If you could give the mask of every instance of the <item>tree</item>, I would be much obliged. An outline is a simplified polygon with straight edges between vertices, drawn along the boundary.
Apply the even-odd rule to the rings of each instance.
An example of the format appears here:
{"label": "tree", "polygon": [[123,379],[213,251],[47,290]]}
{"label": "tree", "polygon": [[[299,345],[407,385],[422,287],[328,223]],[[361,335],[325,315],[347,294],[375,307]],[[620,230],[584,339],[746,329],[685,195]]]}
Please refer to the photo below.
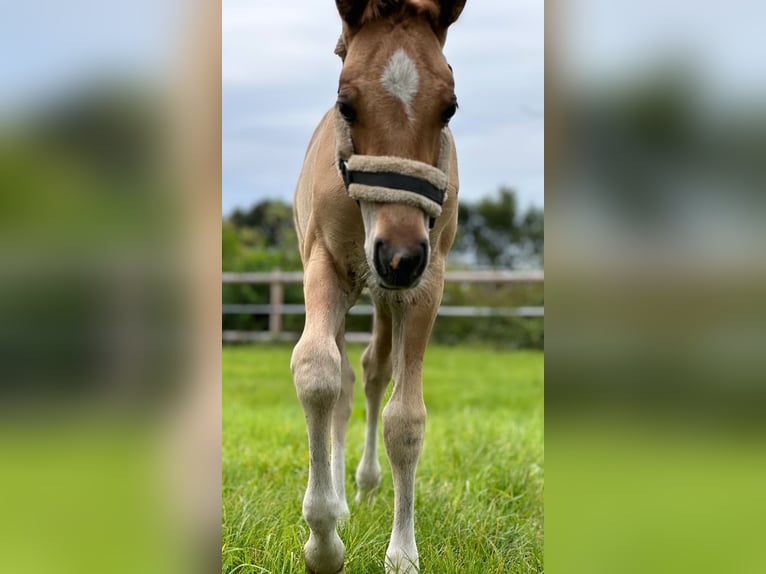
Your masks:
{"label": "tree", "polygon": [[519,213],[515,191],[506,187],[501,187],[495,197],[486,197],[475,203],[462,202],[459,207],[459,217],[458,234],[453,250],[457,256],[465,258],[478,265],[496,267],[541,266],[544,243],[544,214],[542,210],[533,206],[523,213]]}
{"label": "tree", "polygon": [[236,209],[229,218],[230,223],[235,227],[241,229],[247,228],[253,232],[251,239],[255,241],[262,240],[265,247],[286,249],[292,246],[295,239],[291,206],[281,201],[275,200],[265,200],[256,204],[248,211]]}
{"label": "tree", "polygon": [[223,259],[224,271],[245,271],[268,270],[278,267],[284,270],[296,270],[301,269],[296,235],[293,225],[292,210],[289,204],[277,200],[263,200],[246,211],[236,209],[229,218],[223,221]]}

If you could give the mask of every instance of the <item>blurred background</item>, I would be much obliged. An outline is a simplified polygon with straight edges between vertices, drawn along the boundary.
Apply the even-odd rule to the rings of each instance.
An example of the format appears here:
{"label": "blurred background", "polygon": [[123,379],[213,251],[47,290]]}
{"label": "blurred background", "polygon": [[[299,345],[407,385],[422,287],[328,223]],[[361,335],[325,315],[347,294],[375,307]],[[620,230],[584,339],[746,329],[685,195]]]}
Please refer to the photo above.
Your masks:
{"label": "blurred background", "polygon": [[220,553],[220,365],[213,353],[197,353],[199,348],[219,349],[220,285],[216,276],[210,283],[208,269],[220,270],[220,7],[180,1],[99,2],[34,0],[4,6],[0,31],[0,269],[0,572],[208,572]]}
{"label": "blurred background", "polygon": [[764,530],[762,483],[766,480],[764,322],[766,181],[766,80],[760,63],[766,51],[759,24],[766,15],[762,2],[642,2],[579,0],[549,10],[548,60],[548,186],[546,444],[548,467],[546,518],[546,567],[552,572],[755,572],[766,568],[758,539]]}

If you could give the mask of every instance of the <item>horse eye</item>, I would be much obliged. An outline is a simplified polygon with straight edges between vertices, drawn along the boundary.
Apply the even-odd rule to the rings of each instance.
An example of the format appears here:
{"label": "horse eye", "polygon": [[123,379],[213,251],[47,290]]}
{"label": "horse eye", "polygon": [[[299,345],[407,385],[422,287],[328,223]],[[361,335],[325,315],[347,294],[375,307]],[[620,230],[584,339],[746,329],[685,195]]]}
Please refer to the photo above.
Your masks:
{"label": "horse eye", "polygon": [[442,113],[441,119],[443,124],[447,125],[452,117],[454,116],[458,108],[457,100],[453,99],[444,110]]}
{"label": "horse eye", "polygon": [[339,99],[337,103],[338,110],[345,120],[350,123],[356,119],[356,112],[352,104],[347,100],[343,99]]}

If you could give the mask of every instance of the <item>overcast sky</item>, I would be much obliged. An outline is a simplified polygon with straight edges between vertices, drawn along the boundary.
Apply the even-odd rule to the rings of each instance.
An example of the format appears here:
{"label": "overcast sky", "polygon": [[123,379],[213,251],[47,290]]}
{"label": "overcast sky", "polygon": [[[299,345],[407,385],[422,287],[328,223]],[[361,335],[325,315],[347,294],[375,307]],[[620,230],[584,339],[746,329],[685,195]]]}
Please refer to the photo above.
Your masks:
{"label": "overcast sky", "polygon": [[[324,111],[334,103],[341,61],[332,53],[341,27],[333,0],[223,0],[223,210],[228,214],[235,205],[248,206],[268,196],[290,199],[309,137]],[[523,204],[543,205],[543,0],[469,0],[463,15],[450,31],[445,50],[454,69],[461,108],[452,123],[460,155],[461,195],[470,199],[494,192],[500,184],[515,187]],[[766,6],[761,0],[709,0],[701,11],[696,1],[572,0],[558,5],[560,25],[557,36],[559,69],[587,84],[636,75],[641,69],[677,59],[702,70],[709,96],[731,104],[739,99],[763,102],[766,80],[762,71],[766,45],[761,39]],[[0,53],[14,55],[0,60],[0,119],[20,107],[52,100],[91,77],[165,77],[180,30],[187,18],[188,0],[91,1],[28,0],[9,4],[0,25]]]}
{"label": "overcast sky", "polygon": [[[265,198],[291,199],[308,141],[322,114],[334,104],[341,61],[333,52],[342,25],[333,1],[295,0],[289,4],[277,1],[223,0],[223,212],[228,215],[236,206],[247,207]],[[521,204],[543,206],[544,194],[543,158],[544,154],[543,0],[469,1],[460,19],[451,27],[444,51],[454,70],[460,109],[451,124],[458,148],[462,198],[472,199],[493,193],[501,184],[516,188]]]}

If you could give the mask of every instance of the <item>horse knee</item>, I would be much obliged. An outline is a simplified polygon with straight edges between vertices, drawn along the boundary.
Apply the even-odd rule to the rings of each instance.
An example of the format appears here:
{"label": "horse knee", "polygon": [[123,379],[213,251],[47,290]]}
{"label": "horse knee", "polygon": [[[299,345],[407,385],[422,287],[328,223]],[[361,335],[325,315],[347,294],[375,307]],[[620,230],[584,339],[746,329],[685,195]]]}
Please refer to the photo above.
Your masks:
{"label": "horse knee", "polygon": [[321,340],[302,337],[292,352],[291,368],[298,398],[305,409],[323,409],[331,412],[341,392],[341,359],[339,350],[332,339],[326,342]]}
{"label": "horse knee", "polygon": [[424,404],[416,405],[406,405],[400,402],[392,402],[387,404],[383,411],[384,441],[392,465],[407,465],[416,463],[421,451],[425,433],[426,411]]}

